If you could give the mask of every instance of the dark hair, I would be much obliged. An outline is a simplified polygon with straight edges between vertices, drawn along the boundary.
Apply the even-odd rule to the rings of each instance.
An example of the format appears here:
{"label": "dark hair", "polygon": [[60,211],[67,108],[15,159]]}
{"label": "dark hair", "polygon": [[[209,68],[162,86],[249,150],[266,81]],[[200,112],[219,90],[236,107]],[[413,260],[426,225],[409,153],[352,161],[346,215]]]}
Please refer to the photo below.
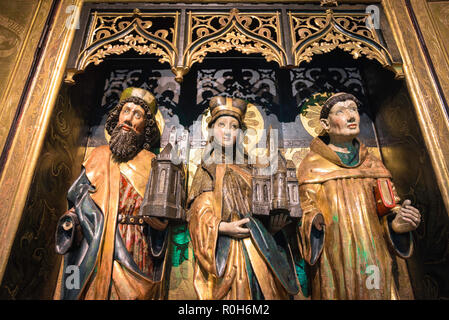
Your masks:
{"label": "dark hair", "polygon": [[352,100],[356,103],[357,107],[361,107],[361,103],[354,95],[347,93],[343,93],[341,94],[335,95],[326,100],[321,110],[320,117],[320,119],[327,119],[329,115],[331,109],[336,103],[341,102],[348,100]]}
{"label": "dark hair", "polygon": [[105,127],[109,135],[111,135],[118,122],[120,113],[122,109],[125,104],[131,102],[136,104],[142,107],[145,111],[146,117],[144,133],[144,137],[143,148],[149,151],[154,145],[160,141],[160,133],[156,123],[155,116],[148,105],[143,99],[136,97],[131,97],[121,101],[116,107],[109,112],[108,117],[106,121]]}

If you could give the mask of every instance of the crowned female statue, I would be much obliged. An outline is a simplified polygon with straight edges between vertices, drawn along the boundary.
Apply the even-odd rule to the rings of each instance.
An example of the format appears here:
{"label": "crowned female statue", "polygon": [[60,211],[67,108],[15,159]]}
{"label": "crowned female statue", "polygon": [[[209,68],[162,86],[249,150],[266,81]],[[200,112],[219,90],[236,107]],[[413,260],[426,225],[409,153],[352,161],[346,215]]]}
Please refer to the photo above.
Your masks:
{"label": "crowned female statue", "polygon": [[211,137],[202,157],[202,161],[195,174],[187,203],[188,209],[187,217],[195,256],[194,287],[199,299],[287,299],[298,292],[299,288],[287,242],[280,231],[287,223],[287,215],[281,215],[271,219],[269,225],[265,226],[259,219],[252,215],[252,177],[247,155],[243,147],[242,129],[245,129],[244,118],[248,103],[241,99],[224,97],[213,97],[210,102],[211,119],[208,126]]}

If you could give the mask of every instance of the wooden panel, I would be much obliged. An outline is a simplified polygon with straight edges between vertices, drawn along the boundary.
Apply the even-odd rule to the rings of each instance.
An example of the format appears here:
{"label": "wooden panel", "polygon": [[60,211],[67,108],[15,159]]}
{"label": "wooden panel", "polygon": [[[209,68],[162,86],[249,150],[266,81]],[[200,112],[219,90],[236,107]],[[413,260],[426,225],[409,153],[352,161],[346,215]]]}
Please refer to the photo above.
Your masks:
{"label": "wooden panel", "polygon": [[13,7],[8,1],[0,1],[0,114],[0,121],[2,125],[0,128],[0,148],[2,148],[8,134],[10,125],[14,117],[18,105],[33,62],[35,52],[39,42],[52,1],[50,0],[31,1],[27,0],[16,0]]}

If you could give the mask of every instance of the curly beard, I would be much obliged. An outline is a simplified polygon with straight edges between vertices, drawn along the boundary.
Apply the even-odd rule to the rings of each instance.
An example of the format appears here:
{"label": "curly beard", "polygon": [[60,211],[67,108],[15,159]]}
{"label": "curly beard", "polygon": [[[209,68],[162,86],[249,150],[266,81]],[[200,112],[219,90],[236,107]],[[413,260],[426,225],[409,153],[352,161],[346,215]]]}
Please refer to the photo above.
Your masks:
{"label": "curly beard", "polygon": [[109,146],[114,158],[120,162],[126,162],[134,158],[143,148],[144,136],[138,133],[131,129],[130,131],[125,131],[121,130],[122,125],[117,125],[112,132],[111,137],[109,142]]}

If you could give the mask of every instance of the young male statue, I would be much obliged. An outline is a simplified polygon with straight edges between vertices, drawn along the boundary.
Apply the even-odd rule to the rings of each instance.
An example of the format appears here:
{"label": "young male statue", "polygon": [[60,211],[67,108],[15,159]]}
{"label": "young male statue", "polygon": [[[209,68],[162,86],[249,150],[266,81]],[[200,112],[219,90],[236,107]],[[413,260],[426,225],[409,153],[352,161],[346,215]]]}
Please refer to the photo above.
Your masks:
{"label": "young male statue", "polygon": [[[419,211],[407,199],[399,205],[399,199],[393,186],[390,193],[396,204],[386,215],[380,217],[374,192],[377,182],[382,180],[390,182],[391,175],[379,159],[368,153],[367,149],[358,139],[360,118],[358,111],[359,102],[352,94],[339,93],[330,97],[323,105],[320,116],[320,122],[326,134],[315,138],[311,143],[310,151],[298,168],[297,173],[303,218],[300,228],[300,241],[305,259],[311,266],[311,281],[312,299],[386,299],[413,298],[404,258],[411,257],[413,244],[410,231],[417,228],[421,219]],[[388,186],[381,191],[388,195]]]}
{"label": "young male statue", "polygon": [[68,193],[69,211],[62,216],[58,223],[56,234],[56,251],[60,254],[64,254],[64,265],[60,291],[55,297],[62,299],[156,299],[161,297],[165,261],[166,223],[156,218],[138,216],[151,168],[151,159],[156,156],[148,150],[159,141],[160,135],[154,118],[157,109],[155,97],[148,91],[137,88],[128,88],[122,93],[119,104],[109,113],[105,128],[110,136],[109,144],[95,148],[84,163],[81,174],[71,187]]}
{"label": "young male statue", "polygon": [[287,258],[288,252],[285,239],[282,244],[282,235],[279,231],[286,225],[286,214],[272,219],[268,229],[256,218],[252,214],[252,174],[242,146],[239,130],[243,127],[247,103],[243,100],[235,98],[213,97],[210,102],[211,119],[208,125],[212,134],[212,139],[203,154],[203,161],[195,173],[188,199],[189,212],[188,210],[189,229],[195,256],[194,287],[199,299],[287,299],[298,292],[294,267],[292,261]]}

